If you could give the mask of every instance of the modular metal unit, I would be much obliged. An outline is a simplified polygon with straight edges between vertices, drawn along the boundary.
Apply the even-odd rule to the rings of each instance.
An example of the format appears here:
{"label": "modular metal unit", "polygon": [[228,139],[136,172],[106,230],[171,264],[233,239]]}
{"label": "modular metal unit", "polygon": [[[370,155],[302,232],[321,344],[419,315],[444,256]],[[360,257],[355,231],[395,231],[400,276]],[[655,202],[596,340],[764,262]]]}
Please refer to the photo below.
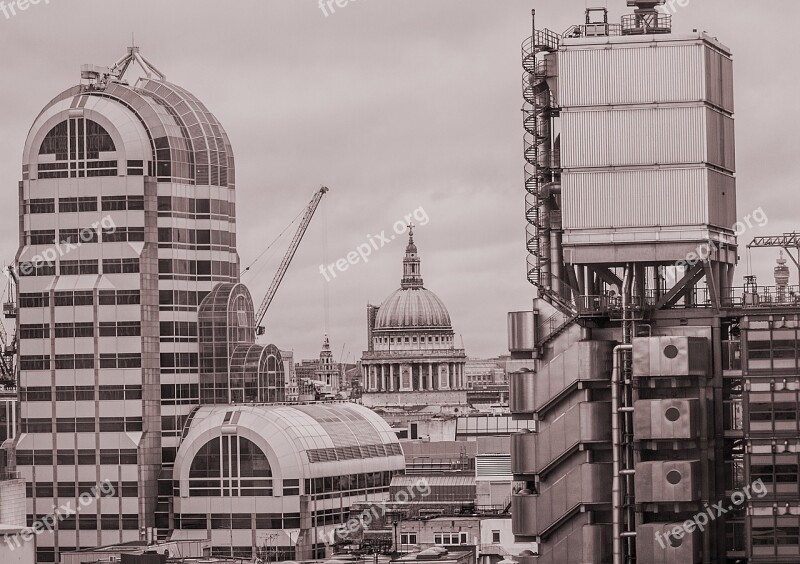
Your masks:
{"label": "modular metal unit", "polygon": [[643,400],[634,401],[634,435],[641,440],[660,440],[693,439],[699,437],[700,415],[700,403],[698,398],[688,399],[666,398],[665,399]]}
{"label": "modular metal unit", "polygon": [[610,500],[610,492],[607,487],[611,477],[611,465],[603,463],[597,464],[586,463],[575,467],[545,488],[537,495],[525,490],[512,496],[512,529],[515,535],[526,537],[546,536],[549,529],[574,512],[581,512],[581,506],[597,504],[608,504]]}
{"label": "modular metal unit", "polygon": [[648,503],[665,503],[697,501],[701,495],[699,460],[669,460],[661,461],[643,462],[636,464],[635,487],[637,502]]}
{"label": "modular metal unit", "polygon": [[606,341],[582,341],[574,344],[570,348],[541,365],[538,372],[522,371],[510,375],[510,406],[512,413],[521,414],[525,413],[532,414],[574,387],[578,386],[578,382],[584,380],[607,380],[610,373],[610,354],[614,342]]}
{"label": "modular metal unit", "polygon": [[517,474],[543,474],[549,466],[571,452],[589,443],[608,442],[610,438],[611,407],[609,402],[583,402],[573,406],[550,421],[540,421],[541,430],[537,433],[520,433],[511,436],[511,450],[513,454],[512,473]]}
{"label": "modular metal unit", "polygon": [[702,547],[699,533],[696,528],[690,532],[685,531],[683,521],[673,523],[648,523],[639,526],[636,539],[637,555],[640,562],[651,564],[693,564],[702,562]]}
{"label": "modular metal unit", "polygon": [[708,339],[695,337],[666,336],[650,338],[633,338],[633,369],[635,377],[676,377],[685,376],[704,377],[710,375],[710,361]]}
{"label": "modular metal unit", "polygon": [[536,327],[538,314],[532,311],[523,311],[521,312],[510,312],[508,315],[508,349],[512,354],[520,352],[531,352],[536,350]]}
{"label": "modular metal unit", "polygon": [[[557,100],[562,128],[561,142],[563,242],[565,262],[572,264],[618,263],[617,246],[634,246],[638,261],[664,262],[681,260],[702,242],[711,240],[729,243],[736,217],[735,164],[731,59],[727,48],[704,33],[673,35],[563,38],[559,50]],[[718,260],[735,265],[735,256],[727,255]]]}

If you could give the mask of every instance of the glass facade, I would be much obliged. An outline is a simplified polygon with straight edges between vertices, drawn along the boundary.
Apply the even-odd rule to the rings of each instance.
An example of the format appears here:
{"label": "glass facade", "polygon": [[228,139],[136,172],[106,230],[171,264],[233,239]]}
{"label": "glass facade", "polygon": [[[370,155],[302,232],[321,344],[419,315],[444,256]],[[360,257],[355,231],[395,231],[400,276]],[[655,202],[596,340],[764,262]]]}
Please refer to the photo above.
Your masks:
{"label": "glass facade", "polygon": [[285,381],[283,364],[279,350],[274,345],[264,346],[255,344],[255,324],[253,304],[249,291],[243,284],[218,284],[200,304],[198,317],[200,361],[200,398],[202,403],[217,404],[240,403],[272,403],[285,401]]}
{"label": "glass facade", "polygon": [[744,486],[761,480],[764,496],[754,496],[745,515],[741,515],[731,526],[741,526],[744,538],[736,546],[754,562],[795,561],[800,555],[800,521],[794,509],[800,496],[800,460],[798,452],[800,431],[800,316],[782,313],[774,316],[748,316],[741,320],[742,377],[744,381],[741,415],[741,424],[744,440],[744,475],[742,481]]}

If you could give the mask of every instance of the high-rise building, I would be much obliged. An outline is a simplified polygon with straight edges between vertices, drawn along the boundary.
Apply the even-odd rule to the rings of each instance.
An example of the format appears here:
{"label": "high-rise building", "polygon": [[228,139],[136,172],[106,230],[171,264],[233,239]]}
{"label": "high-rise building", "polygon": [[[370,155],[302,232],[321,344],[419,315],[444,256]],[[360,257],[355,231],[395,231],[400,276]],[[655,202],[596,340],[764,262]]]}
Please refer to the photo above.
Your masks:
{"label": "high-rise building", "polygon": [[[82,67],[82,82],[54,97],[35,119],[24,147],[20,193],[19,306],[21,420],[16,465],[31,486],[28,516],[44,515],[65,502],[77,503],[79,495],[98,482],[109,480],[119,495],[100,499],[60,525],[54,534],[37,535],[38,562],[54,561],[61,551],[140,538],[140,529],[169,527],[169,495],[159,498],[157,486],[163,465],[171,466],[189,412],[207,395],[213,402],[252,397],[264,399],[267,385],[252,387],[241,380],[232,386],[228,360],[243,348],[253,349],[243,362],[268,361],[265,351],[252,348],[252,300],[239,284],[239,261],[236,250],[234,157],[227,135],[218,121],[194,95],[171,83],[133,47],[113,68]],[[216,321],[210,324],[223,333],[198,329],[198,307],[215,285],[223,283],[214,296],[234,314],[226,330]],[[224,360],[225,369],[199,362],[200,345],[213,349],[207,358]],[[125,73],[136,62],[147,76],[130,85]]]}
{"label": "high-rise building", "polygon": [[[534,26],[534,35],[523,44],[526,187],[528,278],[536,289],[533,311],[509,314],[511,409],[516,417],[537,419],[538,430],[512,436],[512,470],[520,484],[511,502],[516,538],[530,542],[530,552],[519,557],[523,564],[777,562],[796,561],[800,548],[798,492],[798,305],[784,285],[782,304],[762,297],[776,294],[750,283],[745,289],[732,287],[737,259],[732,57],[729,49],[708,33],[672,33],[671,16],[658,8],[663,0],[628,0],[635,12],[612,24],[605,9],[587,9],[586,21],[560,34]],[[706,512],[713,504],[724,504],[724,512]]]}

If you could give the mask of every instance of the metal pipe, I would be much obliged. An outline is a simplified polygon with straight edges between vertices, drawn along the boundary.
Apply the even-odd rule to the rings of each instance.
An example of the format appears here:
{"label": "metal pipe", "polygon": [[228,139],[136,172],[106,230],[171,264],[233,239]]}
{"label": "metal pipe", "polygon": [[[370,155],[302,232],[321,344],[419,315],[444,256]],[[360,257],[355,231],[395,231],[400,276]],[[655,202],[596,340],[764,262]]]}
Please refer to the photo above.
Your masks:
{"label": "metal pipe", "polygon": [[620,415],[619,410],[619,387],[621,368],[620,356],[623,351],[632,350],[632,345],[624,344],[615,347],[613,351],[613,366],[611,380],[611,392],[612,426],[611,430],[612,448],[612,528],[613,564],[623,564],[622,557],[622,502],[620,456],[621,442],[619,419]]}
{"label": "metal pipe", "polygon": [[631,351],[633,347],[630,343],[628,313],[630,302],[633,279],[633,267],[629,263],[625,268],[622,289],[623,327],[622,325],[623,344],[616,346],[613,350],[613,362],[611,380],[611,391],[612,427],[611,431],[612,449],[612,542],[613,564],[623,564],[622,522],[623,518],[623,500],[621,478],[621,446],[622,442],[620,426],[620,398],[621,358],[623,351]]}

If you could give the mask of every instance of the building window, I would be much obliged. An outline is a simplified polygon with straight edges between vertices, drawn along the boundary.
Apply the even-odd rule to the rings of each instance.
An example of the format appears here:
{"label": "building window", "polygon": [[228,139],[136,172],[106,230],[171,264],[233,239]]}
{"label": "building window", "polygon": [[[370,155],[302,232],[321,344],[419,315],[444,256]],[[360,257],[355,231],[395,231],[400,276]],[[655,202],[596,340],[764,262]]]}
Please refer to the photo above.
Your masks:
{"label": "building window", "polygon": [[99,327],[99,336],[104,337],[141,336],[141,325],[139,321],[134,321],[126,322],[122,321],[120,322],[100,322]]}
{"label": "building window", "polygon": [[492,543],[497,544],[501,542],[501,538],[500,531],[498,530],[493,530],[492,533]]}
{"label": "building window", "polygon": [[97,176],[117,176],[117,161],[99,161],[102,152],[108,153],[116,151],[112,138],[104,128],[94,121],[83,118],[71,118],[58,124],[49,131],[39,149],[39,155],[54,155],[57,162],[38,164],[38,175],[39,179]]}
{"label": "building window", "polygon": [[131,211],[136,210],[144,210],[144,196],[128,195],[129,196],[122,195],[118,196],[101,196],[101,206],[103,211],[123,211],[127,210]]}
{"label": "building window", "polygon": [[59,198],[59,213],[80,212],[97,211],[97,197],[93,196],[88,197],[66,198]]}
{"label": "building window", "polygon": [[99,305],[140,305],[140,290],[99,290]]}
{"label": "building window", "polygon": [[122,259],[103,259],[103,274],[122,273],[139,273],[139,258],[124,258]]}
{"label": "building window", "polygon": [[89,259],[85,260],[62,260],[60,263],[60,275],[73,275],[94,274],[98,274],[98,261],[95,259]]}
{"label": "building window", "polygon": [[467,532],[448,532],[446,533],[435,533],[434,538],[434,543],[438,545],[451,545],[468,544],[468,536]]}
{"label": "building window", "polygon": [[50,357],[42,355],[26,355],[20,356],[19,365],[21,370],[25,371],[38,370],[50,370]]}
{"label": "building window", "polygon": [[103,242],[144,242],[144,227],[110,227],[108,228],[103,228]]}
{"label": "building window", "polygon": [[138,353],[120,353],[116,354],[112,353],[100,353],[100,368],[141,368],[141,355]]}
{"label": "building window", "polygon": [[19,295],[19,308],[26,308],[49,307],[50,302],[48,293],[23,293]]}
{"label": "building window", "polygon": [[24,262],[19,264],[19,275],[23,277],[30,276],[56,276],[56,265],[52,262],[38,261],[40,262]]}
{"label": "building window", "polygon": [[205,497],[254,496],[272,496],[271,468],[265,455],[257,446],[246,438],[235,435],[226,435],[211,440],[202,447],[192,462],[189,475],[189,496]]}
{"label": "building window", "polygon": [[20,327],[20,333],[19,335],[20,339],[45,339],[50,337],[50,329],[49,325],[41,324],[22,324]]}
{"label": "building window", "polygon": [[400,538],[401,545],[417,545],[417,533],[401,533]]}
{"label": "building window", "polygon": [[52,197],[48,199],[32,199],[24,202],[25,213],[32,214],[55,213],[55,201]]}
{"label": "building window", "polygon": [[55,230],[32,230],[26,233],[26,237],[28,245],[51,245],[55,243]]}
{"label": "building window", "polygon": [[96,228],[87,227],[82,229],[59,229],[59,242],[62,243],[79,245],[85,243],[98,243],[98,236]]}

